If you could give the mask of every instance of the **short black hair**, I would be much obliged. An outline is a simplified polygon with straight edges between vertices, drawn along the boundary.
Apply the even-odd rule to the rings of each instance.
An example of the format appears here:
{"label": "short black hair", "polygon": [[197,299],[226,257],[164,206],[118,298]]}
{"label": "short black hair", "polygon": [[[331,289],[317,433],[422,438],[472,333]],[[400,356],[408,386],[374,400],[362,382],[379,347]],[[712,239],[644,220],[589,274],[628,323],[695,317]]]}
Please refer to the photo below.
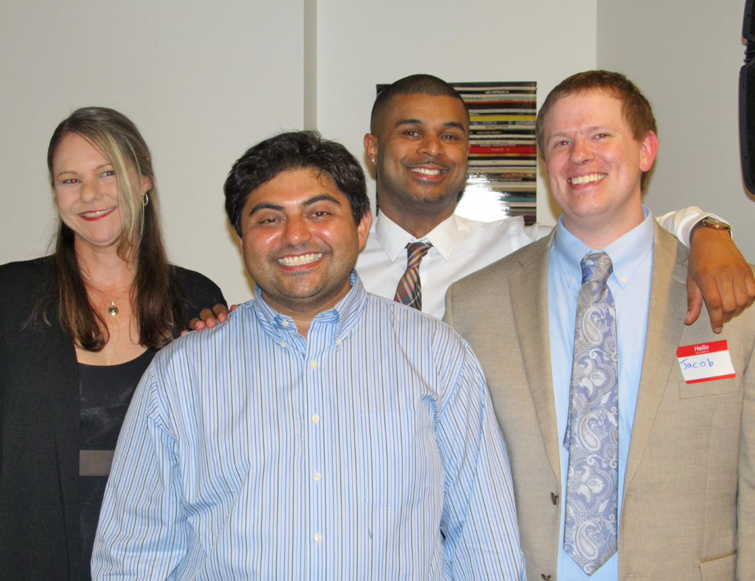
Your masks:
{"label": "short black hair", "polygon": [[427,74],[415,74],[399,79],[379,92],[374,103],[371,114],[370,131],[375,135],[380,118],[391,100],[397,95],[418,94],[441,97],[450,97],[458,99],[464,106],[466,111],[467,106],[460,94],[447,82],[437,77]]}
{"label": "short black hair", "polygon": [[228,218],[239,236],[241,236],[241,220],[243,209],[252,192],[285,171],[312,168],[331,177],[338,188],[349,200],[355,222],[359,224],[370,207],[363,170],[352,154],[342,145],[333,141],[323,139],[318,131],[298,131],[279,134],[257,144],[244,153],[233,165],[224,184],[225,207]]}

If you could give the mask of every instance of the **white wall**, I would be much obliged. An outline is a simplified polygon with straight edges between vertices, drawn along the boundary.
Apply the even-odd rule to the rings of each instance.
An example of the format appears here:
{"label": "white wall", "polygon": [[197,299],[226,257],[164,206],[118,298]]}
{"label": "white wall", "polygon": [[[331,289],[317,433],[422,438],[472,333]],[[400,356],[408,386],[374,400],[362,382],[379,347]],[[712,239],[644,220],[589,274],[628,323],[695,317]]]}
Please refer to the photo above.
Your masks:
{"label": "white wall", "polygon": [[598,4],[598,29],[597,62],[599,67],[624,72],[643,90],[653,105],[658,122],[661,148],[645,201],[658,213],[692,204],[722,215],[734,225],[736,242],[749,261],[755,261],[755,205],[743,186],[739,158],[738,107],[738,75],[744,56],[741,34],[744,0],[690,0],[679,2],[601,0]]}
{"label": "white wall", "polygon": [[29,0],[0,3],[0,77],[3,86],[0,118],[0,263],[35,257],[46,252],[55,218],[46,170],[46,146],[56,125],[76,107],[102,104],[122,111],[138,125],[152,150],[161,196],[165,231],[171,259],[178,264],[201,271],[217,281],[230,301],[246,300],[250,293],[234,238],[226,226],[221,188],[231,164],[251,145],[279,129],[301,129],[303,122],[303,0],[280,0],[273,2],[221,0],[216,2],[131,0],[124,2],[69,0],[62,2]]}

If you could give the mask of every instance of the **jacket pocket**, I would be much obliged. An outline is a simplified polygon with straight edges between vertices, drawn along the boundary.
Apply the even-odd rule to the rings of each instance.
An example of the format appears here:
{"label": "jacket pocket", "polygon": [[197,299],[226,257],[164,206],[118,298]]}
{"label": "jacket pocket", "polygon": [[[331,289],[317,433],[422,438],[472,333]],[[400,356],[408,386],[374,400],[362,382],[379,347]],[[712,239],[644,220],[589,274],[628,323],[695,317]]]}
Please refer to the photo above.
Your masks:
{"label": "jacket pocket", "polygon": [[721,396],[728,395],[742,391],[742,378],[739,376],[734,378],[706,381],[698,383],[688,384],[683,381],[679,381],[679,394],[681,399]]}

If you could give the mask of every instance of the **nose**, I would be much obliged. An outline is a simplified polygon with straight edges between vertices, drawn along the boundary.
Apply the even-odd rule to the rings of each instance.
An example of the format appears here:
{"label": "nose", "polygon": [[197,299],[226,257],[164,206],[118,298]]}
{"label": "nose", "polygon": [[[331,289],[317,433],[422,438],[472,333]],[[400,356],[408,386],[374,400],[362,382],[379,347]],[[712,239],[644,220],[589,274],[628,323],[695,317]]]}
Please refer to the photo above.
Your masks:
{"label": "nose", "polygon": [[571,151],[570,160],[573,164],[578,165],[584,164],[592,159],[592,150],[589,143],[586,139],[580,138],[575,139]]}
{"label": "nose", "polygon": [[308,241],[311,235],[306,220],[302,217],[290,217],[285,221],[282,237],[282,242],[291,246],[296,246]]}
{"label": "nose", "polygon": [[431,132],[424,135],[420,145],[419,151],[422,153],[432,157],[437,157],[443,154],[443,143],[439,136]]}
{"label": "nose", "polygon": [[592,159],[593,155],[588,141],[582,138],[576,138],[572,147],[570,158],[571,162],[578,165],[583,164]]}
{"label": "nose", "polygon": [[81,188],[81,192],[80,196],[83,202],[88,203],[94,202],[102,198],[102,195],[97,184],[91,182],[87,180],[82,183]]}

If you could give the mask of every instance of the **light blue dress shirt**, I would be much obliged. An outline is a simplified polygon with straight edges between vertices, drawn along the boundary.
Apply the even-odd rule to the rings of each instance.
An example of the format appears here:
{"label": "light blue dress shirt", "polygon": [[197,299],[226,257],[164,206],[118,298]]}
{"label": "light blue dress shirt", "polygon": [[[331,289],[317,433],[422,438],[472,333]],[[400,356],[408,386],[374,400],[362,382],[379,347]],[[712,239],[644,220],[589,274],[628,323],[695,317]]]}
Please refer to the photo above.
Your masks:
{"label": "light blue dress shirt", "polygon": [[[619,352],[619,520],[623,503],[624,477],[630,446],[643,360],[649,308],[655,222],[648,208],[644,208],[645,220],[637,227],[604,249],[592,249],[568,231],[560,220],[551,251],[548,284],[549,325],[552,372],[560,448],[562,490],[561,495],[561,522],[558,564],[558,579],[562,581],[617,581],[619,572],[618,552],[590,577],[563,551],[564,518],[569,455],[563,444],[569,410],[570,386],[577,304],[581,285],[581,258],[589,252],[606,251],[612,260],[614,271],[607,282],[615,301]],[[621,545],[620,525],[617,545]]]}
{"label": "light blue dress shirt", "polygon": [[174,579],[355,580],[526,579],[518,535],[509,462],[478,361],[466,343],[443,323],[409,308],[366,293],[354,273],[352,290],[334,309],[316,315],[304,340],[292,319],[273,310],[259,295],[235,311],[224,325],[178,339],[157,355],[138,387],[121,434],[101,516],[93,560],[94,579]]}

